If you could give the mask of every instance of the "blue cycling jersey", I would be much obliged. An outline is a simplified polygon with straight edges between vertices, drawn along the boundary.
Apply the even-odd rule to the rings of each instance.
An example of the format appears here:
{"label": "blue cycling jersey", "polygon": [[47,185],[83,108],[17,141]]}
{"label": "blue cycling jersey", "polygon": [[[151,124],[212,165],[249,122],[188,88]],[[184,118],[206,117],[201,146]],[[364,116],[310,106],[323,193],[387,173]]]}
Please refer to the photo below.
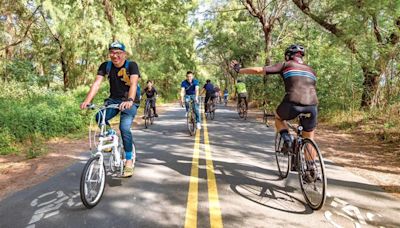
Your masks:
{"label": "blue cycling jersey", "polygon": [[186,95],[195,95],[195,87],[199,85],[198,81],[195,78],[194,80],[193,78],[192,83],[190,83],[186,80],[182,81],[181,86],[181,87],[185,89]]}
{"label": "blue cycling jersey", "polygon": [[207,95],[213,95],[214,93],[214,88],[213,84],[209,83],[205,84],[203,87],[206,91]]}

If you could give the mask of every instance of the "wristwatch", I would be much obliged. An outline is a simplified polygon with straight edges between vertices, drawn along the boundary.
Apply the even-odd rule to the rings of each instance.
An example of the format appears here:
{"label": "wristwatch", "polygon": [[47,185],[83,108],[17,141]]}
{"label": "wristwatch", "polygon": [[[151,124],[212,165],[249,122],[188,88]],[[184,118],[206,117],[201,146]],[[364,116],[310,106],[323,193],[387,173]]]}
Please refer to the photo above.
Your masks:
{"label": "wristwatch", "polygon": [[134,104],[134,100],[131,98],[126,99],[129,101],[132,101]]}

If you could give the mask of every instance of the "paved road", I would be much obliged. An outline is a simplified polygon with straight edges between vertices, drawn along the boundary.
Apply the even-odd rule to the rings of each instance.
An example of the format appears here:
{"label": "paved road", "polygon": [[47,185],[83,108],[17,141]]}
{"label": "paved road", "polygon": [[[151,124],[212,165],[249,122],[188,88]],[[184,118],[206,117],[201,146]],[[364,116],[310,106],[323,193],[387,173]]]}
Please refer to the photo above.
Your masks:
{"label": "paved road", "polygon": [[148,130],[140,126],[133,131],[139,155],[133,178],[127,179],[116,179],[108,178],[105,192],[101,201],[95,208],[88,210],[80,203],[79,190],[80,175],[88,153],[83,153],[81,161],[69,167],[44,183],[16,193],[0,202],[0,227],[177,227],[341,227],[400,227],[400,202],[366,180],[353,174],[329,161],[326,161],[328,180],[328,195],[326,205],[320,211],[313,211],[305,203],[300,191],[297,174],[292,172],[286,180],[278,180],[273,149],[274,132],[253,119],[242,122],[234,111],[221,107],[217,111],[215,120],[203,123],[203,129],[197,132],[196,137],[190,137],[186,131],[183,110],[177,106],[170,107]]}

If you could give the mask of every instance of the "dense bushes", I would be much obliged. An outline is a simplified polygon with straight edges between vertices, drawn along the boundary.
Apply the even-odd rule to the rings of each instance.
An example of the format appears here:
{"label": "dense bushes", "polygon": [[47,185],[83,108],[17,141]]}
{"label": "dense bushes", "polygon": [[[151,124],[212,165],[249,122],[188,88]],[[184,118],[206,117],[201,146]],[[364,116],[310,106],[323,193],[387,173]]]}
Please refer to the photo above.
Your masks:
{"label": "dense bushes", "polygon": [[[80,87],[71,92],[53,91],[47,89],[34,86],[29,86],[25,83],[18,83],[14,81],[11,83],[0,83],[0,114],[0,154],[18,153],[19,149],[18,144],[31,145],[38,148],[37,143],[47,138],[59,136],[64,136],[72,133],[76,133],[87,127],[88,120],[91,115],[87,115],[86,112],[80,110],[79,105],[83,100],[88,90],[88,87]],[[108,89],[105,85],[99,93],[95,102],[101,102],[101,99],[107,96]],[[19,148],[24,151],[30,151],[33,155],[32,148]]]}

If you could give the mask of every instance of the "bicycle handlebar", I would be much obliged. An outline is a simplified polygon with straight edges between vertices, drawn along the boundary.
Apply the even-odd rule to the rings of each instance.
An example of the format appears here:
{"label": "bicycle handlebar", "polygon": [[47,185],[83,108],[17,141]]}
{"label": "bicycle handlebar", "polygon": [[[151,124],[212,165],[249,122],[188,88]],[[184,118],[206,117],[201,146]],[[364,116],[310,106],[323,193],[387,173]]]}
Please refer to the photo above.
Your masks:
{"label": "bicycle handlebar", "polygon": [[89,104],[85,107],[88,109],[92,109],[93,110],[97,108],[101,110],[109,108],[112,109],[119,109],[119,104],[112,104],[108,105],[98,106],[94,104]]}

